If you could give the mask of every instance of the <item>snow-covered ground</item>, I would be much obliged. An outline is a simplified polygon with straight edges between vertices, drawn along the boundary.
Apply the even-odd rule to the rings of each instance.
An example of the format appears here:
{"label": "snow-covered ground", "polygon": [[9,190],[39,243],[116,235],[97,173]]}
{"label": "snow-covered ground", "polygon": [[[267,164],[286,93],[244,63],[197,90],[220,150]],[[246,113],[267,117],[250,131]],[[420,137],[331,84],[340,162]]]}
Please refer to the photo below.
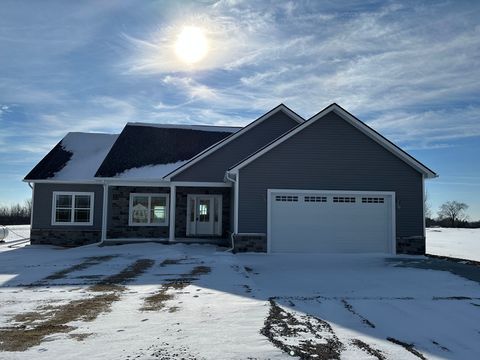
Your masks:
{"label": "snow-covered ground", "polygon": [[30,225],[6,225],[6,226],[9,231],[7,238],[3,240],[7,242],[28,238],[29,238],[30,234]]}
{"label": "snow-covered ground", "polygon": [[376,255],[299,255],[229,254],[206,245],[133,244],[120,246],[86,247],[65,250],[47,246],[29,246],[12,249],[6,246],[0,248],[0,358],[5,359],[154,359],[290,359],[292,354],[314,359],[419,359],[475,359],[480,352],[480,284],[443,271],[407,267],[409,262],[423,262],[425,257],[388,258]]}
{"label": "snow-covered ground", "polygon": [[429,254],[449,257],[476,261],[480,261],[480,229],[467,229],[445,228],[428,228],[426,234],[426,252]]}

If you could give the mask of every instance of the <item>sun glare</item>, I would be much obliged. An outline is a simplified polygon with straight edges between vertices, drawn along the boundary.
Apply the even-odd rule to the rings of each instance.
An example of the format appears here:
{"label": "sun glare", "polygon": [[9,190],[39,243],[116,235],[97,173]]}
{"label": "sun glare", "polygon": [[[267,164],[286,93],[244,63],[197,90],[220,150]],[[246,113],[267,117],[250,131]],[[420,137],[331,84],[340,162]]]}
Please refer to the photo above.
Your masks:
{"label": "sun glare", "polygon": [[186,63],[191,64],[195,63],[203,59],[207,55],[208,47],[207,40],[202,29],[197,27],[189,26],[183,28],[176,41],[175,46],[175,52],[179,59]]}

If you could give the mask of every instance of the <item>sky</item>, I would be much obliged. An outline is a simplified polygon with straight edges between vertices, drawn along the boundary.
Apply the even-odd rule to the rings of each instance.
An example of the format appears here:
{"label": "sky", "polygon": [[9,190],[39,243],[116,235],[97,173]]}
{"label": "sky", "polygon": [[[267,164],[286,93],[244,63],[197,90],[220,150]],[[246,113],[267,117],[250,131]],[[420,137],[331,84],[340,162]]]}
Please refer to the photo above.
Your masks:
{"label": "sky", "polygon": [[[1,5],[0,28],[0,206],[22,201],[31,195],[28,185],[21,181],[31,168],[69,131],[118,133],[128,121],[193,124],[245,125],[282,102],[307,119],[335,101],[438,173],[440,177],[426,182],[429,202],[434,215],[443,202],[453,200],[468,203],[470,220],[480,220],[480,2],[442,1],[428,2],[410,1],[273,1],[251,2],[237,0],[223,1],[38,1],[4,0]],[[181,62],[174,45],[185,27],[200,28],[207,42],[207,54],[197,63]]]}

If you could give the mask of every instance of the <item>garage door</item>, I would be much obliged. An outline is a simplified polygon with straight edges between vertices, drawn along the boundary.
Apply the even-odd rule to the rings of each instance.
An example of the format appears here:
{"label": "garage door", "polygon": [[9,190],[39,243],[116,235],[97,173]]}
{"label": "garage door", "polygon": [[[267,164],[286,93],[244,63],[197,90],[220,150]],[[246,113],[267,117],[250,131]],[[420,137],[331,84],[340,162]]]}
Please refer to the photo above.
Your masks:
{"label": "garage door", "polygon": [[393,197],[391,193],[340,192],[298,191],[283,191],[269,190],[269,219],[268,240],[269,252],[334,253],[391,253],[395,251],[392,246],[393,242],[392,205]]}

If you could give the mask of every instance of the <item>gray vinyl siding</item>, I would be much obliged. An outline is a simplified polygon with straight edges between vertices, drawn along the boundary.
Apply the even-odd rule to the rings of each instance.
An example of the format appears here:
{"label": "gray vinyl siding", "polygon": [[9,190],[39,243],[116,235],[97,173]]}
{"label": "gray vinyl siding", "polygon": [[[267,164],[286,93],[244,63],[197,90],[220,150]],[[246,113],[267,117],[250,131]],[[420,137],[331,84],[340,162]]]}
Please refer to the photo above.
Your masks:
{"label": "gray vinyl siding", "polygon": [[[103,199],[103,185],[72,184],[63,184],[41,183],[36,183],[34,189],[32,229],[50,229],[73,230],[101,230]],[[52,200],[54,191],[83,192],[94,192],[94,202],[93,225],[91,226],[75,225],[52,225]]]}
{"label": "gray vinyl siding", "polygon": [[174,177],[172,181],[192,181],[215,182],[220,182],[224,180],[226,170],[257,150],[278,137],[298,124],[298,123],[282,111],[280,111],[256,125],[238,137],[185,170]]}
{"label": "gray vinyl siding", "polygon": [[422,175],[410,166],[364,134],[332,112],[239,170],[239,233],[267,233],[267,189],[355,190],[360,191],[395,191],[397,200],[396,215],[397,237],[412,236],[423,236],[423,214]]}

